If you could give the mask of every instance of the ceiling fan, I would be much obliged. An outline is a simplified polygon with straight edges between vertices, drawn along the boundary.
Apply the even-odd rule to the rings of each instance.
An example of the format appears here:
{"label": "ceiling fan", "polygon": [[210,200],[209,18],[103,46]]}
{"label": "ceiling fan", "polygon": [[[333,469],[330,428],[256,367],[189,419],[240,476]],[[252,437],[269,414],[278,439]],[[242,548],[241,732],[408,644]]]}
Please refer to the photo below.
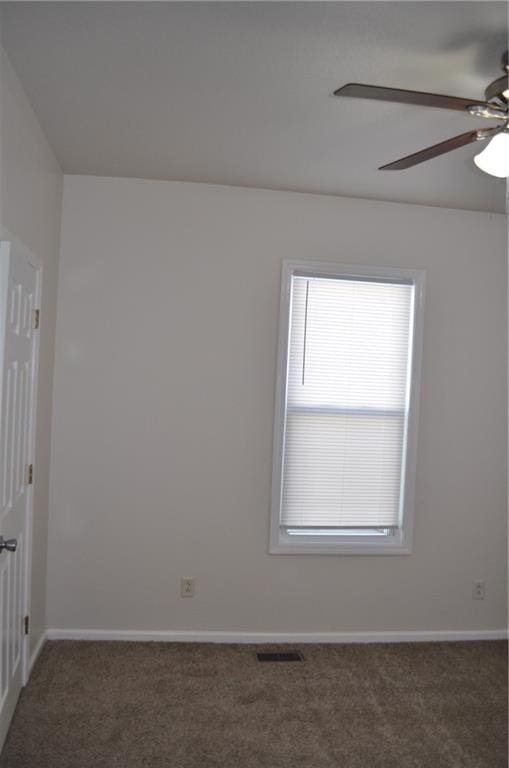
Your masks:
{"label": "ceiling fan", "polygon": [[349,83],[334,91],[334,96],[369,99],[459,111],[477,118],[493,119],[501,121],[498,125],[466,132],[382,166],[378,170],[402,170],[413,166],[474,142],[491,140],[486,148],[474,158],[475,164],[486,173],[503,178],[509,176],[509,118],[508,105],[509,97],[508,74],[509,70],[508,51],[502,56],[502,68],[505,74],[488,85],[484,92],[485,100],[459,98],[438,94],[355,83]]}

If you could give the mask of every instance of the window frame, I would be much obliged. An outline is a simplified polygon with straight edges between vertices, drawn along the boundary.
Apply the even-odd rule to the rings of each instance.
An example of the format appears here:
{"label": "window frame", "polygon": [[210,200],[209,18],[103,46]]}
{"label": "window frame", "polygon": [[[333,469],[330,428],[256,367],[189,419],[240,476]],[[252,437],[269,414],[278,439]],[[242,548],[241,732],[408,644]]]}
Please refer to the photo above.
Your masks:
{"label": "window frame", "polygon": [[[422,360],[423,314],[425,279],[425,270],[394,267],[366,266],[338,263],[284,260],[282,266],[278,342],[272,474],[269,554],[346,555],[407,555],[412,553],[418,418]],[[284,434],[285,421],[290,313],[292,279],[294,275],[350,279],[363,278],[409,284],[414,285],[413,330],[411,352],[411,369],[409,393],[409,405],[403,470],[403,504],[402,525],[395,533],[379,536],[365,534],[359,535],[343,533],[334,535],[290,534],[280,527]]]}

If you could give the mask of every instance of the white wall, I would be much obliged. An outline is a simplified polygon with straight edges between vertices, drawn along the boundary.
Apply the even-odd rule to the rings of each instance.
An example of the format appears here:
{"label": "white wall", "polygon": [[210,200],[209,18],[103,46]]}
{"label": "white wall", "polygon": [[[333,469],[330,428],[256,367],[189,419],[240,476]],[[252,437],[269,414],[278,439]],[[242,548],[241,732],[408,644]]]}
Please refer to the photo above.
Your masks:
{"label": "white wall", "polygon": [[39,384],[35,465],[31,632],[31,649],[35,647],[45,628],[46,570],[52,394],[59,243],[62,188],[62,175],[56,160],[26,98],[19,81],[4,52],[0,48],[0,228],[19,240],[43,261]]}
{"label": "white wall", "polygon": [[[506,626],[506,240],[504,216],[320,196],[191,184],[88,177],[65,177],[61,277],[58,323],[51,494],[48,618],[50,627],[161,630],[331,631],[496,629]],[[269,556],[268,552],[269,502],[280,266],[284,257],[423,268],[427,270],[422,394],[416,494],[415,547],[411,557]],[[195,599],[179,598],[179,575],[198,577]],[[471,600],[473,579],[486,580],[486,600]]]}

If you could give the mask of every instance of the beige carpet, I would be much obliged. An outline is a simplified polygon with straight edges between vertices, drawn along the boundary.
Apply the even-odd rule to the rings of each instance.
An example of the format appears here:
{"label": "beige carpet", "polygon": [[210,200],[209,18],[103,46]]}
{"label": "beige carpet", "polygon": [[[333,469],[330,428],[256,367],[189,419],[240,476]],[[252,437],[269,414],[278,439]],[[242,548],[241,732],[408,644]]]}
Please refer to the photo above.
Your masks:
{"label": "beige carpet", "polygon": [[254,655],[259,646],[187,644],[48,642],[19,703],[0,762],[3,768],[501,768],[507,767],[507,643],[483,642],[381,645],[303,645],[304,663],[258,663]]}

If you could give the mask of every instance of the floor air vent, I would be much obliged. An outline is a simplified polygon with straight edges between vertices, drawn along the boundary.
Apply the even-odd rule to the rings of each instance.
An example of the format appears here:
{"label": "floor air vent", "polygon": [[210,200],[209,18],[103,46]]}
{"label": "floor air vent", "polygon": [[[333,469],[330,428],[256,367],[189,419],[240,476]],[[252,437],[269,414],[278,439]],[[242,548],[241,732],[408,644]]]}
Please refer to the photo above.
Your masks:
{"label": "floor air vent", "polygon": [[304,661],[304,657],[300,651],[293,651],[291,652],[259,652],[256,654],[258,661],[263,662],[300,662]]}

